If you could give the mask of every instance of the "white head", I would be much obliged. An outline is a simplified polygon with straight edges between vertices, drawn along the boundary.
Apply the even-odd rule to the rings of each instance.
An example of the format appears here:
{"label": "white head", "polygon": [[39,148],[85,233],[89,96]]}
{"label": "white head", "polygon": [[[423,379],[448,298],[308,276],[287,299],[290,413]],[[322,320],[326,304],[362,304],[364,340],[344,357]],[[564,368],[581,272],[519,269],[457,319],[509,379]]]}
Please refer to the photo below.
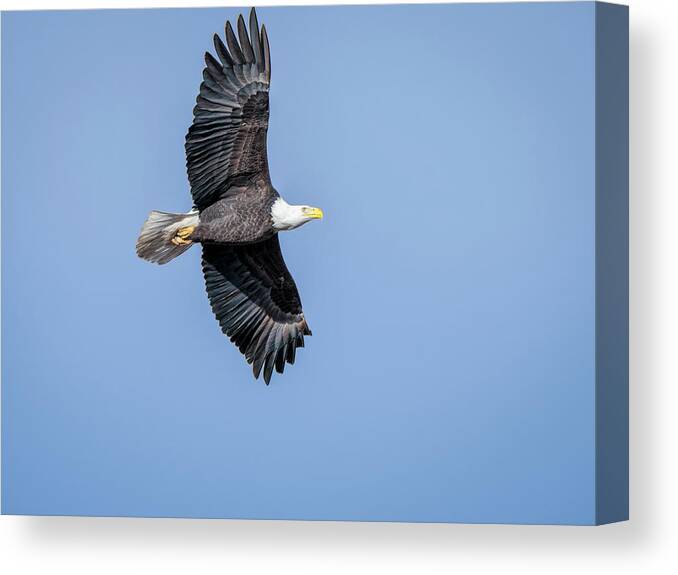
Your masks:
{"label": "white head", "polygon": [[271,214],[274,229],[281,231],[294,229],[313,219],[323,219],[323,213],[321,209],[315,207],[303,205],[290,205],[279,196],[273,204],[271,210]]}

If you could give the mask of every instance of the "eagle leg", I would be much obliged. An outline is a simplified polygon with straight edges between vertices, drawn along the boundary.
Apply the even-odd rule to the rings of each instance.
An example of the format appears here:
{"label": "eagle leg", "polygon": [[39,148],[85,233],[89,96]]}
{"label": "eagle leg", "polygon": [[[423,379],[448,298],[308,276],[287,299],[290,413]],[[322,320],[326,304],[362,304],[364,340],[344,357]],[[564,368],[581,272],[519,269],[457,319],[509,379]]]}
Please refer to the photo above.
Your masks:
{"label": "eagle leg", "polygon": [[188,239],[195,229],[195,226],[189,226],[187,227],[183,227],[178,229],[171,241],[175,245],[187,245],[193,242],[189,239]]}

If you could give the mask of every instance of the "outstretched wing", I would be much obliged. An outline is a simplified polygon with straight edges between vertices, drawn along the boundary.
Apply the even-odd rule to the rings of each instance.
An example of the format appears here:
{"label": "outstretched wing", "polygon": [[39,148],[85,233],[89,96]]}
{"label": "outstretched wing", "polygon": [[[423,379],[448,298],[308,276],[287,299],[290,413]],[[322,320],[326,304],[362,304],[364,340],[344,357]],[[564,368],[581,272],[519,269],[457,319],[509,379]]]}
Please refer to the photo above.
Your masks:
{"label": "outstretched wing", "polygon": [[269,181],[266,141],[269,115],[270,54],[267,34],[264,26],[259,30],[256,14],[252,8],[249,19],[250,36],[241,14],[237,23],[238,41],[229,21],[225,25],[226,47],[218,35],[214,34],[214,45],[219,61],[208,52],[205,56],[206,67],[203,71],[203,80],[194,110],[194,120],[186,137],[187,170],[194,205],[201,210],[224,197],[233,184],[242,185],[261,179]]}
{"label": "outstretched wing", "polygon": [[203,269],[208,297],[213,311],[223,331],[246,357],[247,362],[253,364],[254,377],[258,378],[263,368],[265,383],[269,384],[274,366],[278,373],[283,373],[285,362],[294,364],[296,348],[304,346],[304,335],[312,335],[305,319],[297,287],[284,262],[277,234],[261,243],[238,246],[203,244]]}

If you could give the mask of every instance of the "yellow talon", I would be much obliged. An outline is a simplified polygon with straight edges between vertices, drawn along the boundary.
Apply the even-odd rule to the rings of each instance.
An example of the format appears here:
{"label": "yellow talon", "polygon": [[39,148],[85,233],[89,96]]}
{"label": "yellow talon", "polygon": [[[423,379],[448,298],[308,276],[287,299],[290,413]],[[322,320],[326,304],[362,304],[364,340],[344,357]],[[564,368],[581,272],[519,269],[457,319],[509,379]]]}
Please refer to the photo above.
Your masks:
{"label": "yellow talon", "polygon": [[171,241],[175,245],[187,245],[192,243],[192,241],[188,239],[195,229],[195,226],[190,226],[181,228],[177,231]]}

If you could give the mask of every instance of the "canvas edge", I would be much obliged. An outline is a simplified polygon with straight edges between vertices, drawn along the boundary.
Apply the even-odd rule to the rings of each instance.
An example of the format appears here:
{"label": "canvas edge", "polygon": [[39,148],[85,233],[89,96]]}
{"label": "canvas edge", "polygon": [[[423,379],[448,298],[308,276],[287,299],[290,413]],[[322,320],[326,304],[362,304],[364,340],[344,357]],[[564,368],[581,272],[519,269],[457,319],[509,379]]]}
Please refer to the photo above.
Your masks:
{"label": "canvas edge", "polygon": [[627,6],[595,2],[595,110],[596,197],[595,202],[596,283],[595,292],[596,314],[595,460],[595,524],[599,525],[628,520],[629,516],[629,220],[629,11]]}

